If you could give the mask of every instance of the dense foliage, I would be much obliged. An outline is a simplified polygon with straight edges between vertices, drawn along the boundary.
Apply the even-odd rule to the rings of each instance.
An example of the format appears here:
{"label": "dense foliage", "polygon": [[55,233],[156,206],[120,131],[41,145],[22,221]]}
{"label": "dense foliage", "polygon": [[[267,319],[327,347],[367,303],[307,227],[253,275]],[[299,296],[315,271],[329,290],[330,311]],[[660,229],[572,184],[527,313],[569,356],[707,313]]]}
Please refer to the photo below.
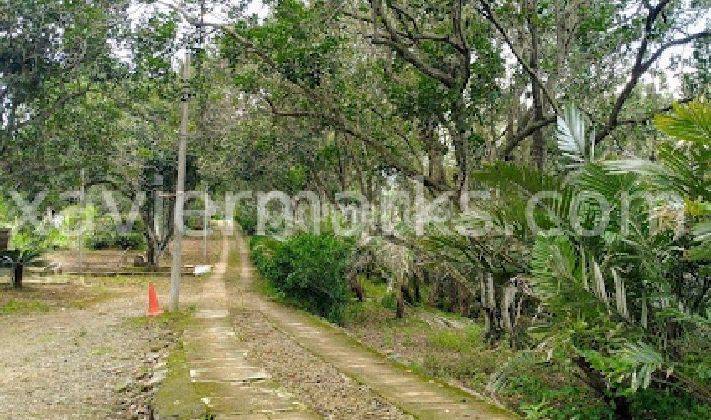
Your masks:
{"label": "dense foliage", "polygon": [[92,249],[119,249],[123,250],[130,249],[137,250],[144,249],[145,245],[145,240],[144,236],[141,232],[139,227],[130,231],[125,231],[106,218],[98,222],[96,228],[87,238],[88,247]]}
{"label": "dense foliage", "polygon": [[[268,0],[260,15],[248,15],[246,2],[0,1],[0,103],[3,109],[0,130],[0,226],[13,226],[18,243],[43,234],[24,217],[23,209],[38,196],[37,219],[48,209],[67,211],[92,199],[98,220],[135,208],[141,218],[131,233],[115,231],[107,222],[89,239],[93,246],[145,246],[147,262],[155,266],[172,239],[176,162],[179,104],[189,102],[187,189],[211,190],[217,204],[230,204],[224,193],[248,190],[255,193],[226,210],[251,235],[258,231],[256,192],[279,190],[288,196],[283,217],[267,227],[267,234],[279,233],[284,241],[254,236],[251,244],[253,259],[263,277],[290,302],[337,322],[369,305],[361,280],[385,285],[386,293],[378,299],[401,320],[421,306],[433,306],[478,320],[482,327],[481,346],[508,356],[490,376],[486,391],[494,396],[518,391],[527,395],[515,410],[531,417],[666,417],[672,412],[707,418],[711,399],[710,321],[711,313],[709,160],[711,131],[708,2],[685,0],[520,1],[394,0]],[[293,215],[316,197],[320,203],[310,212],[342,222],[353,220],[350,208],[361,206],[367,222],[344,239],[332,233],[305,232]],[[414,221],[413,210],[392,201],[421,194],[426,202],[448,193],[441,220]],[[186,51],[192,58],[192,77],[182,81],[176,61]],[[115,202],[103,203],[102,187],[116,192]],[[360,199],[338,199],[344,192],[359,194]],[[577,403],[572,395],[582,389],[585,401]],[[203,219],[192,215],[190,226],[199,226]],[[62,194],[82,188],[81,197]],[[352,303],[351,290],[364,302]],[[54,243],[72,247],[66,237]],[[552,390],[557,380],[565,389]]]}
{"label": "dense foliage", "polygon": [[255,264],[259,271],[271,284],[275,288],[285,296],[305,309],[336,322],[341,320],[345,304],[350,300],[350,293],[346,279],[346,271],[351,251],[351,247],[348,242],[329,234],[316,235],[302,232],[282,242],[260,237],[253,237],[250,246]]}

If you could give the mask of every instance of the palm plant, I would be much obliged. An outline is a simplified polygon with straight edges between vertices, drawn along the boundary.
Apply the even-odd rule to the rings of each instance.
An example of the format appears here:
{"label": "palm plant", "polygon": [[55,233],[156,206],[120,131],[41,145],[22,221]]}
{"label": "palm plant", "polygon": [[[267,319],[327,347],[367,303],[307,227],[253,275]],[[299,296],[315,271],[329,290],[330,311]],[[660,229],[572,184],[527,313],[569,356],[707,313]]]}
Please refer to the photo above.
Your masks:
{"label": "palm plant", "polygon": [[[450,279],[475,295],[479,295],[481,291],[481,278],[484,273],[491,274],[496,285],[501,285],[524,268],[521,264],[525,259],[526,249],[523,243],[505,235],[502,228],[497,225],[498,219],[492,223],[492,230],[480,235],[471,233],[476,229],[481,229],[481,220],[476,217],[491,217],[483,214],[477,215],[466,215],[454,220],[452,225],[446,227],[438,226],[431,226],[427,233],[419,242],[419,249],[431,271],[435,272]],[[461,233],[470,232],[466,234],[452,234],[456,229]],[[490,327],[495,327],[497,323],[490,320]]]}
{"label": "palm plant", "polygon": [[415,301],[420,299],[419,269],[413,253],[408,247],[404,239],[392,237],[384,238],[379,238],[363,233],[356,246],[357,251],[353,253],[350,265],[349,281],[353,290],[359,295],[358,289],[362,289],[358,279],[358,275],[376,276],[386,280],[388,285],[388,292],[394,293],[397,302],[396,311],[396,318],[404,318],[405,300]]}
{"label": "palm plant", "polygon": [[[616,397],[647,386],[653,381],[674,386],[681,384],[697,396],[708,401],[711,395],[703,383],[711,361],[704,354],[708,345],[696,350],[687,345],[690,336],[708,336],[710,322],[708,314],[710,288],[707,245],[701,243],[708,221],[709,181],[708,173],[711,113],[707,104],[694,103],[684,107],[678,105],[671,116],[658,117],[655,122],[658,129],[674,139],[660,144],[656,162],[637,159],[607,161],[600,166],[587,165],[578,181],[578,187],[600,193],[609,201],[618,221],[627,218],[625,226],[612,224],[599,239],[570,238],[578,243],[578,253],[561,253],[561,245],[541,252],[533,263],[534,276],[542,287],[553,285],[550,274],[556,273],[558,280],[565,274],[571,280],[568,284],[590,291],[595,298],[580,311],[586,317],[557,317],[558,328],[571,327],[571,321],[595,321],[603,336],[578,331],[571,335],[582,365],[604,376],[608,386],[618,390]],[[694,225],[692,229],[679,229],[661,219],[673,212],[675,207],[680,208]],[[572,307],[571,300],[559,294],[547,301],[554,307]],[[650,199],[631,203],[615,198],[621,195],[634,196],[641,191]],[[555,266],[550,255],[561,257],[567,264]],[[606,285],[614,288],[614,306],[605,289]],[[700,360],[700,366],[689,366],[686,360]],[[589,288],[585,279],[593,279]]]}
{"label": "palm plant", "polygon": [[34,250],[8,250],[0,253],[0,264],[11,268],[13,273],[12,280],[13,287],[17,289],[23,288],[22,287],[24,268],[38,262],[41,252]]}
{"label": "palm plant", "polygon": [[673,115],[655,117],[655,124],[658,129],[677,141],[662,143],[658,148],[656,161],[637,159],[629,159],[606,162],[606,168],[613,173],[636,173],[646,178],[648,189],[657,192],[673,192],[683,199],[683,204],[686,217],[692,222],[690,231],[695,243],[689,251],[690,256],[697,261],[708,261],[711,257],[711,249],[708,243],[711,236],[711,195],[709,165],[711,158],[711,107],[706,103],[694,102],[686,105],[675,105]]}
{"label": "palm plant", "polygon": [[22,284],[24,272],[24,268],[30,266],[41,266],[43,263],[39,258],[46,249],[50,248],[52,244],[56,241],[57,232],[53,229],[44,226],[35,229],[24,226],[17,230],[12,239],[12,246],[14,249],[4,251],[0,251],[0,266],[8,267],[12,269],[12,283],[15,288],[22,288]]}
{"label": "palm plant", "polygon": [[[513,226],[514,241],[533,246],[531,254],[524,257],[528,267],[523,269],[537,298],[546,309],[532,333],[553,349],[569,354],[591,387],[613,402],[620,417],[629,416],[628,394],[653,382],[666,386],[681,386],[703,400],[711,400],[707,382],[711,368],[708,347],[711,319],[709,312],[711,280],[708,267],[709,208],[710,190],[708,170],[711,112],[706,104],[696,103],[677,107],[671,116],[657,118],[655,122],[660,130],[674,139],[660,145],[656,162],[634,159],[601,162],[596,160],[593,147],[586,142],[585,124],[580,113],[569,107],[559,121],[558,142],[565,165],[570,171],[566,177],[553,177],[504,163],[475,175],[476,179],[488,186],[506,191],[494,201],[494,213],[502,225]],[[526,212],[524,203],[544,189],[554,192],[551,199]],[[678,207],[692,223],[691,229],[677,229],[675,211]],[[543,227],[537,232],[520,227],[533,220]],[[706,337],[704,345],[692,346],[689,342],[699,336]],[[592,234],[596,225],[604,228]]]}

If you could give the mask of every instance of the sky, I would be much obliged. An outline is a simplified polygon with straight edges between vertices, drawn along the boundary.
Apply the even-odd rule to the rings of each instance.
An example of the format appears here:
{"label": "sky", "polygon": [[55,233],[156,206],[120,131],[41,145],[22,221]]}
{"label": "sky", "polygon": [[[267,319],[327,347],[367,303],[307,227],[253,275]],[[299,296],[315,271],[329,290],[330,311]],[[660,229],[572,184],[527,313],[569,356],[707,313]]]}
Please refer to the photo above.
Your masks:
{"label": "sky", "polygon": [[[147,4],[135,0],[131,0],[131,4],[128,9],[127,13],[133,25],[138,24],[144,17],[153,15],[156,11],[169,12],[173,9],[163,3],[168,3],[177,6],[181,5],[183,2],[179,0],[158,0],[152,4]],[[268,12],[268,7],[263,4],[261,0],[251,0],[245,12],[247,16],[256,14],[261,19],[265,18]],[[205,21],[212,23],[227,23],[226,9],[215,10],[205,15]],[[183,48],[175,52],[173,59],[173,65],[176,70],[179,68],[181,61],[185,55],[185,49]],[[115,45],[115,54],[122,59],[129,60],[130,52]],[[178,33],[183,33],[187,32],[190,25],[186,22],[182,22]],[[239,1],[228,0],[223,2],[228,6],[237,4]],[[192,18],[198,20],[200,15],[196,14]]]}
{"label": "sky", "polygon": [[[134,0],[128,10],[129,17],[134,21],[138,21],[141,17],[154,10],[169,11],[169,7],[159,3],[170,3],[174,5],[180,5],[182,2],[178,0],[159,0],[158,2],[150,5],[140,3]],[[261,0],[252,0],[249,5],[246,11],[248,15],[256,14],[262,18],[266,16],[268,9],[262,2]],[[207,14],[205,20],[209,22],[226,22],[226,16],[224,11],[217,10],[213,13]],[[228,1],[223,2],[228,5],[239,3],[236,1]],[[200,18],[196,14],[195,19]]]}

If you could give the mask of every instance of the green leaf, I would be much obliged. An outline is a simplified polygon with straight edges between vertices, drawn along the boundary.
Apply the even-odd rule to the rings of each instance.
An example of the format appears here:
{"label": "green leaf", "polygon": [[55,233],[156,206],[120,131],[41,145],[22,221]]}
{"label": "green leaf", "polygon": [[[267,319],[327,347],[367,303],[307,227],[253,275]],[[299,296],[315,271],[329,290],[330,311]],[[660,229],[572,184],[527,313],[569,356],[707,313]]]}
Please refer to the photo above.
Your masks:
{"label": "green leaf", "polygon": [[558,116],[557,127],[557,135],[558,147],[565,157],[569,158],[575,162],[572,166],[576,166],[592,159],[594,150],[594,143],[590,142],[592,147],[588,148],[588,143],[586,139],[586,123],[581,111],[574,106],[569,104],[565,107],[563,116]]}
{"label": "green leaf", "polygon": [[675,104],[671,115],[658,115],[654,120],[655,127],[669,136],[675,137],[681,140],[694,143],[698,146],[706,146],[711,144],[711,106],[705,103],[699,102],[693,102],[685,105]]}

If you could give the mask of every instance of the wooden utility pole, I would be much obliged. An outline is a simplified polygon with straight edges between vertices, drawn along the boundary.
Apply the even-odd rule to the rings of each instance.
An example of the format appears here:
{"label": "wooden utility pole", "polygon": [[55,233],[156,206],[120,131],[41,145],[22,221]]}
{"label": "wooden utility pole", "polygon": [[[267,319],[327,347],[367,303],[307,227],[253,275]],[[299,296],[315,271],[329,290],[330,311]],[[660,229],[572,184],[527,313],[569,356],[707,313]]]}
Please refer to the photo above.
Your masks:
{"label": "wooden utility pole", "polygon": [[203,250],[202,248],[203,254],[203,261],[206,265],[207,261],[207,256],[208,254],[207,249],[208,249],[207,245],[208,229],[209,219],[208,214],[210,202],[209,196],[207,187],[204,194],[204,203],[203,226]]}
{"label": "wooden utility pole", "polygon": [[83,280],[83,273],[85,272],[84,255],[84,243],[86,224],[86,214],[85,179],[85,171],[83,167],[80,172],[80,198],[81,220],[80,219],[81,226],[80,231],[78,237],[79,270],[82,274],[82,282]]}
{"label": "wooden utility pole", "polygon": [[171,273],[171,281],[169,305],[171,311],[177,311],[179,308],[179,296],[181,279],[182,261],[182,240],[184,227],[183,222],[185,191],[186,165],[186,155],[188,131],[189,105],[190,93],[188,85],[190,60],[189,52],[186,52],[185,58],[183,63],[182,72],[183,91],[181,101],[181,118],[179,136],[177,177],[175,200],[174,223],[174,234]]}

